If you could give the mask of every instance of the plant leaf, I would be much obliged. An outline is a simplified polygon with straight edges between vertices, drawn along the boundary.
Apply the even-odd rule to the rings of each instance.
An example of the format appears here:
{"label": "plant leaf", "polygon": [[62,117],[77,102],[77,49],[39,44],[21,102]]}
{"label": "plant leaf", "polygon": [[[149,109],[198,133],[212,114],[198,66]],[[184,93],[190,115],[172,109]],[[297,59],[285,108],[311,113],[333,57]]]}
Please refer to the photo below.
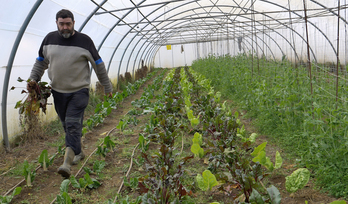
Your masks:
{"label": "plant leaf", "polygon": [[73,187],[77,188],[81,188],[81,185],[80,184],[76,179],[74,175],[71,175],[70,177],[70,181]]}
{"label": "plant leaf", "polygon": [[199,133],[197,131],[194,135],[194,138],[192,140],[194,145],[195,144],[199,144],[201,147],[202,143],[202,135]]}
{"label": "plant leaf", "polygon": [[249,200],[252,204],[253,202],[259,204],[263,204],[265,203],[262,198],[262,197],[259,193],[258,191],[253,188],[252,192],[249,199]]}
{"label": "plant leaf", "polygon": [[198,145],[200,144],[193,144],[191,147],[191,152],[195,154],[195,156],[198,156],[199,158],[203,158],[204,154],[204,150]]}
{"label": "plant leaf", "polygon": [[214,174],[212,174],[209,170],[205,170],[202,174],[203,175],[197,174],[196,179],[197,182],[200,189],[204,191],[211,190],[213,186],[219,185]]}
{"label": "plant leaf", "polygon": [[38,162],[39,162],[44,169],[44,171],[47,171],[47,168],[49,164],[48,153],[47,149],[44,149],[40,155]]}
{"label": "plant leaf", "polygon": [[64,179],[66,180],[63,180],[62,184],[61,182],[60,191],[61,193],[66,192],[68,192],[68,186],[70,182],[70,180],[68,179]]}
{"label": "plant leaf", "polygon": [[259,136],[255,133],[252,133],[249,138],[249,140],[252,144],[253,143],[257,140],[255,139]]}
{"label": "plant leaf", "polygon": [[276,159],[274,168],[277,169],[279,169],[282,165],[283,160],[279,152],[277,150],[276,155]]}
{"label": "plant leaf", "polygon": [[275,186],[271,185],[271,187],[267,188],[267,191],[270,196],[271,200],[272,200],[272,204],[280,204],[281,202],[281,195],[279,191]]}
{"label": "plant leaf", "polygon": [[338,200],[340,201],[334,201],[329,204],[347,204],[346,201],[342,200]]}
{"label": "plant leaf", "polygon": [[251,154],[251,156],[256,157],[262,150],[263,152],[267,144],[267,142],[265,142],[261,144],[256,148],[255,149]]}
{"label": "plant leaf", "polygon": [[291,193],[295,192],[298,190],[303,188],[308,182],[310,177],[310,173],[308,169],[304,168],[300,168],[296,170],[291,174],[292,175],[286,177],[286,183],[285,181],[286,190]]}

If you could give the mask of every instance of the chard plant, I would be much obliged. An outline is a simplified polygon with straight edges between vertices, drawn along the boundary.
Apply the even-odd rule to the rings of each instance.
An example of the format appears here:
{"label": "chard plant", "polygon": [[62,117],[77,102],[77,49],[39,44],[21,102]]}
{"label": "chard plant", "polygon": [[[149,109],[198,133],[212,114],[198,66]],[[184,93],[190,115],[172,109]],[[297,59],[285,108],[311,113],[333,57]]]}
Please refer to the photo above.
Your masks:
{"label": "chard plant", "polygon": [[130,178],[128,182],[128,180],[125,176],[124,179],[124,185],[130,188],[132,190],[130,191],[135,191],[137,189],[139,181],[138,178]]}
{"label": "chard plant", "polygon": [[128,120],[126,119],[122,119],[118,122],[120,123],[115,127],[118,129],[122,132],[125,130],[128,124]]}
{"label": "chard plant", "polygon": [[278,169],[281,167],[282,163],[283,160],[278,151],[276,153],[275,164],[272,163],[269,157],[266,156],[266,152],[265,149],[267,142],[264,142],[254,149],[254,151],[250,155],[254,157],[252,161],[254,162],[258,162],[267,168],[268,170],[273,171],[273,169]]}
{"label": "chard plant", "polygon": [[25,160],[24,163],[22,171],[22,175],[25,177],[26,183],[28,187],[32,187],[32,182],[33,182],[36,175],[36,172],[33,166],[34,165],[29,164],[27,160]]}
{"label": "chard plant", "polygon": [[214,186],[218,185],[218,183],[215,176],[209,170],[205,170],[202,174],[197,174],[196,179],[196,181],[199,187],[202,191],[211,191]]}
{"label": "chard plant", "polygon": [[114,147],[116,146],[114,142],[110,139],[110,136],[108,136],[104,138],[103,145],[99,146],[98,147],[96,154],[101,156],[106,157],[106,154],[111,151],[113,151]]}
{"label": "chard plant", "polygon": [[91,169],[87,167],[83,167],[84,171],[88,174],[90,175],[95,174],[99,176],[99,175],[102,171],[104,168],[106,164],[105,160],[98,160],[93,163],[93,168]]}
{"label": "chard plant", "polygon": [[0,195],[0,203],[3,204],[10,204],[14,196],[18,195],[18,193],[19,195],[22,189],[21,187],[16,187],[13,191],[11,195],[3,196]]}
{"label": "chard plant", "polygon": [[56,202],[59,204],[72,204],[72,199],[70,197],[68,193],[68,189],[70,182],[70,180],[68,179],[66,179],[62,181],[60,188],[60,194],[58,194],[56,198]]}
{"label": "chard plant", "polygon": [[149,146],[150,140],[144,137],[145,136],[141,133],[140,132],[138,140],[140,145],[139,147],[142,151],[143,153],[147,151],[149,148]]}
{"label": "chard plant", "polygon": [[53,157],[49,158],[48,157],[48,153],[46,149],[44,150],[43,150],[39,157],[38,161],[41,165],[42,166],[44,171],[47,171],[47,167],[53,164],[54,158],[55,158],[57,154],[56,153]]}
{"label": "chard plant", "polygon": [[192,139],[193,143],[191,147],[191,151],[196,157],[203,158],[204,156],[204,151],[202,147],[201,149],[201,146],[203,142],[202,143],[203,139],[202,141],[202,135],[197,132],[194,134],[194,138]]}
{"label": "chard plant", "polygon": [[70,178],[71,185],[75,188],[80,189],[82,191],[83,191],[88,188],[89,189],[94,189],[98,188],[101,184],[97,179],[91,178],[89,174],[87,172],[84,176],[84,178],[80,178],[77,182],[77,180],[74,175],[71,175]]}

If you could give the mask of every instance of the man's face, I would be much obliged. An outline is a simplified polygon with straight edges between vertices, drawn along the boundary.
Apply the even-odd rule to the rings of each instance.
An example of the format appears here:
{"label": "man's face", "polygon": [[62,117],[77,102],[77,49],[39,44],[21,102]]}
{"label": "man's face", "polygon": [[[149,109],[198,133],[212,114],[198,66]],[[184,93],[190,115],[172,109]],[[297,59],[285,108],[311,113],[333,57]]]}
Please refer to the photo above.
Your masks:
{"label": "man's face", "polygon": [[74,33],[74,24],[75,22],[70,18],[58,18],[58,20],[56,22],[59,33],[65,38],[67,38],[71,37]]}

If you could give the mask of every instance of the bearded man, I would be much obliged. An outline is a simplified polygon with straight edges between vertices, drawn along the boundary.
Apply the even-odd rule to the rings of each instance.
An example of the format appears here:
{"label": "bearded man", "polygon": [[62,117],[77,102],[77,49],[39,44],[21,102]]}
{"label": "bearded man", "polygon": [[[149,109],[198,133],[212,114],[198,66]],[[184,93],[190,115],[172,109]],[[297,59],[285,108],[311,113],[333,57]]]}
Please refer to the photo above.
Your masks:
{"label": "bearded man", "polygon": [[71,165],[76,164],[85,157],[81,147],[81,141],[84,111],[88,104],[91,70],[90,72],[89,63],[91,64],[100,82],[104,87],[105,94],[112,98],[112,85],[107,74],[104,63],[99,55],[91,38],[87,35],[74,30],[74,16],[72,12],[63,8],[56,15],[56,22],[58,30],[48,33],[44,39],[40,47],[37,58],[31,72],[29,79],[39,82],[42,76],[47,68],[54,101],[55,109],[62,123],[65,133],[65,139],[66,147],[63,165],[58,168],[58,173],[64,177],[69,178],[71,174]]}

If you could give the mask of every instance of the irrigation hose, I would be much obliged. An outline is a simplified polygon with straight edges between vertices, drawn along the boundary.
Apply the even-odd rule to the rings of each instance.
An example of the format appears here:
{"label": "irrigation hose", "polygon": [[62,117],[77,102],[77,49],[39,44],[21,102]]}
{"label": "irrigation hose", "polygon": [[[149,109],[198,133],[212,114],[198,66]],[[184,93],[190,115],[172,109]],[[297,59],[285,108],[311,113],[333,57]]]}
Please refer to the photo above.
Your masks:
{"label": "irrigation hose", "polygon": [[[24,181],[25,183],[25,179],[22,180],[14,186],[3,195],[4,198],[6,196],[17,187],[23,183]],[[59,152],[56,152],[51,158],[51,159],[56,156]],[[38,165],[35,170],[36,171],[42,166],[40,165]],[[64,147],[63,150],[65,149]]]}
{"label": "irrigation hose", "polygon": [[[139,143],[138,143],[133,150],[131,157],[130,166],[126,174],[126,178],[127,178],[129,174],[132,167],[134,154],[137,147],[138,147]],[[116,196],[113,202],[114,203],[115,203],[118,197],[118,195],[120,192],[123,186],[124,182],[124,180],[123,180],[120,186]]]}

